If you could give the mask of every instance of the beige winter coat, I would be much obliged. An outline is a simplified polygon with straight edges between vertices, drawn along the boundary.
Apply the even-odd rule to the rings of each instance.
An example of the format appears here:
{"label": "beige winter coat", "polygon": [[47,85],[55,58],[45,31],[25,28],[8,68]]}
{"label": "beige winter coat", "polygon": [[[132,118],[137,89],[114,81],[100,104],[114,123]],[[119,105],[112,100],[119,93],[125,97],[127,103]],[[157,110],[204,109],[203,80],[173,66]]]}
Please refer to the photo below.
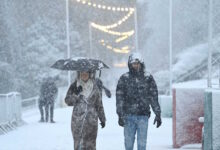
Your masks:
{"label": "beige winter coat", "polygon": [[[71,85],[69,89],[65,98],[65,101],[68,106],[74,106],[73,108],[71,126],[74,143],[74,150],[78,150],[80,146],[82,150],[96,150],[96,140],[98,128],[98,117],[101,122],[105,122],[106,120],[100,91],[94,81],[95,80],[89,79],[92,80],[92,88],[89,95],[85,96],[79,96],[82,92],[80,94],[76,95],[77,91],[78,82],[76,81]],[[85,89],[87,88],[82,88]]]}

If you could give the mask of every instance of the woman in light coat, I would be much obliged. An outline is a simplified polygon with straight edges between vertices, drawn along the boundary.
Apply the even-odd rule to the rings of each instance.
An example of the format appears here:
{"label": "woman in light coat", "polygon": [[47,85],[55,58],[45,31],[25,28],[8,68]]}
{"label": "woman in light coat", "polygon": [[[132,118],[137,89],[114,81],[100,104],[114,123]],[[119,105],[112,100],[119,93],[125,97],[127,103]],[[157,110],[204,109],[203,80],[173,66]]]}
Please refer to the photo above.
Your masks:
{"label": "woman in light coat", "polygon": [[67,94],[65,98],[65,101],[68,106],[74,106],[73,108],[71,126],[74,143],[74,150],[96,150],[96,142],[98,127],[98,117],[100,121],[100,123],[102,127],[104,129],[106,120],[100,91],[96,83],[94,78],[94,74],[90,72],[78,72],[77,78],[74,83],[72,83],[68,90]]}

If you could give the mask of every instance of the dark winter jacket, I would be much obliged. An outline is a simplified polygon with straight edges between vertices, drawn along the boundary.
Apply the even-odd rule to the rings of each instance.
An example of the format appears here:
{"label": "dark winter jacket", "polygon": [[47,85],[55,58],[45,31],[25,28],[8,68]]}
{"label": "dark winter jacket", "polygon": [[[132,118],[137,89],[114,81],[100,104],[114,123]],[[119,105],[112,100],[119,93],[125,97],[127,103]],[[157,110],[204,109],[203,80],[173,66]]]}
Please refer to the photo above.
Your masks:
{"label": "dark winter jacket", "polygon": [[120,118],[126,115],[145,115],[149,116],[150,114],[150,105],[156,115],[160,115],[161,112],[159,103],[158,102],[158,92],[156,83],[152,75],[148,74],[144,72],[144,64],[145,63],[141,62],[141,70],[138,72],[136,72],[132,69],[130,59],[128,63],[129,71],[121,76],[118,82],[116,90],[116,98],[117,114],[118,114]]}
{"label": "dark winter jacket", "polygon": [[39,99],[40,103],[48,104],[53,103],[54,103],[56,97],[58,92],[58,89],[55,83],[55,80],[53,78],[49,77],[49,78],[44,79],[43,83],[41,84],[40,91],[40,95]]}

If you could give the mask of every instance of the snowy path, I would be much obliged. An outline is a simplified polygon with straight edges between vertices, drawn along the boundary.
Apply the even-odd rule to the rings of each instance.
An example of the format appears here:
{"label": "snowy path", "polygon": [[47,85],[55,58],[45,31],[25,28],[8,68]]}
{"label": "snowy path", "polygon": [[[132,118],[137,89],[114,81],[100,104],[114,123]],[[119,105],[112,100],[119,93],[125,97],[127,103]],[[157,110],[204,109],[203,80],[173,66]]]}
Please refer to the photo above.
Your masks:
{"label": "snowy path", "polygon": [[[23,114],[23,119],[27,124],[21,127],[14,131],[12,131],[5,135],[0,135],[0,150],[69,150],[73,149],[73,144],[70,126],[70,122],[72,110],[72,106],[67,108],[61,108],[55,110],[55,124],[45,123],[38,123],[39,117],[40,119],[38,110],[34,110],[27,112]],[[123,128],[119,127],[117,123],[117,116],[115,112],[115,99],[104,99],[104,105],[107,119],[107,123],[104,129],[99,128],[98,136],[97,141],[97,150],[124,150],[123,137]],[[154,117],[152,116],[149,123],[148,142],[148,149],[153,150],[172,150],[172,119],[168,118],[163,118],[163,125],[158,129],[154,126],[152,122]],[[198,150],[199,145],[195,146],[195,148],[185,148],[188,150]],[[135,150],[136,150],[136,142],[135,144]]]}

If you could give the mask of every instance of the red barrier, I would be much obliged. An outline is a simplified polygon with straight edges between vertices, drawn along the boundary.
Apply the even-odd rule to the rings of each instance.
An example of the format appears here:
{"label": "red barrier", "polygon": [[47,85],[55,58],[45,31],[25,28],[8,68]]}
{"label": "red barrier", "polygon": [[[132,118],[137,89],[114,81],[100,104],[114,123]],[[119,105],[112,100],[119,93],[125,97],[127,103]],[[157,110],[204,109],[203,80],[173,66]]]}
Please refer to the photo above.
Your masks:
{"label": "red barrier", "polygon": [[203,107],[204,99],[204,89],[187,89],[175,88],[177,89],[173,89],[173,146],[174,148],[178,148],[184,145],[189,144],[201,143],[202,141],[202,123],[199,122],[198,118],[202,116],[204,116],[204,105]]}

